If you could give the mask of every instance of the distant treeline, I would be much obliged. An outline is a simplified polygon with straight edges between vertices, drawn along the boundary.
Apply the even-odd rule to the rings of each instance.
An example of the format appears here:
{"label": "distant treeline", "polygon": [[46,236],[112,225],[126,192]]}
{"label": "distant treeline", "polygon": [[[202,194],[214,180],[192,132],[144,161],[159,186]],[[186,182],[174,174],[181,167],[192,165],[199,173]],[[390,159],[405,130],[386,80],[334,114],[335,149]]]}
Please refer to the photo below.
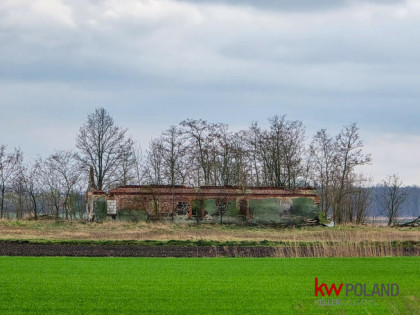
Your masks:
{"label": "distant treeline", "polygon": [[[375,214],[380,212],[377,202],[372,202],[372,191],[366,188],[373,186],[373,182],[357,171],[359,166],[371,163],[371,156],[363,151],[364,147],[357,124],[345,125],[337,135],[332,136],[323,128],[308,138],[304,124],[297,120],[289,120],[284,116],[274,116],[268,119],[268,127],[263,128],[255,121],[248,128],[232,132],[227,124],[210,122],[200,119],[186,119],[175,126],[171,126],[152,140],[144,151],[127,135],[127,130],[116,125],[109,113],[103,107],[88,115],[75,138],[75,150],[57,151],[45,158],[38,158],[30,162],[24,161],[22,151],[18,149],[11,151],[4,145],[0,147],[0,218],[8,217],[9,213],[14,212],[18,218],[46,213],[57,217],[73,218],[82,216],[82,196],[88,187],[89,168],[93,167],[94,179],[92,184],[98,189],[107,190],[117,186],[132,184],[184,185],[195,186],[238,186],[242,187],[261,186],[283,187],[291,190],[308,186],[316,186],[321,197],[320,216],[325,218],[332,217],[336,223],[352,222],[358,224],[365,221],[372,206]],[[396,187],[397,196],[402,183],[394,176],[394,183],[388,182],[388,187]],[[392,216],[399,214],[394,208]]]}

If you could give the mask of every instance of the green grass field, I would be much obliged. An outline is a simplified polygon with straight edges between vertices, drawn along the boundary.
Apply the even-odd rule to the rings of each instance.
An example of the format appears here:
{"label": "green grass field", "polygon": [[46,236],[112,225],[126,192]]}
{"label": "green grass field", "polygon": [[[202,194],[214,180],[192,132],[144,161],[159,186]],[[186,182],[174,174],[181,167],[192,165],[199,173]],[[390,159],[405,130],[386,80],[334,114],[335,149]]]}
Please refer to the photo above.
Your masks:
{"label": "green grass field", "polygon": [[[0,313],[109,313],[151,313],[184,314],[215,313],[260,314],[264,313],[287,314],[326,313],[359,314],[420,314],[420,257],[368,258],[302,258],[290,259],[268,258],[261,259],[255,258],[128,258],[0,257]],[[398,283],[401,294],[397,297],[377,297],[373,306],[314,306],[314,277],[330,285],[334,283]],[[343,299],[350,299],[344,293],[339,296]],[[353,297],[354,300],[367,299]]]}

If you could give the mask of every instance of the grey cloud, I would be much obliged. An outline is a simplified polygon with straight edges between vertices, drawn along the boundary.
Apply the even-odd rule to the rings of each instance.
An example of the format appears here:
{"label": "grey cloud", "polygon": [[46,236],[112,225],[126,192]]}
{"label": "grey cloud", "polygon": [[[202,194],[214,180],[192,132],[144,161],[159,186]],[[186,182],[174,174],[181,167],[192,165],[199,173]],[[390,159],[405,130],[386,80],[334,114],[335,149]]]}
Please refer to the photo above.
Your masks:
{"label": "grey cloud", "polygon": [[[144,2],[137,13],[118,2],[70,2],[73,27],[63,24],[53,27],[35,23],[41,18],[29,10],[25,16],[31,17],[32,24],[22,27],[25,21],[0,20],[0,142],[25,146],[31,141],[29,135],[36,129],[36,136],[46,132],[46,139],[56,131],[54,145],[64,129],[62,125],[75,129],[96,106],[106,106],[120,123],[135,130],[137,139],[142,141],[166,127],[187,117],[204,118],[214,121],[222,121],[240,129],[253,120],[265,121],[268,116],[287,113],[291,119],[300,119],[307,124],[310,133],[318,128],[339,129],[342,124],[358,121],[364,131],[420,134],[419,116],[420,82],[418,75],[420,68],[420,29],[419,25],[420,9],[415,2],[379,1],[396,7],[365,6],[366,1],[248,1],[222,1],[230,6],[222,7],[209,1],[175,2]],[[46,142],[32,145],[33,150],[48,151],[54,148]],[[65,139],[72,146],[73,136],[66,135]],[[115,16],[106,15],[107,9],[116,11]],[[110,3],[118,8],[104,7]]]}
{"label": "grey cloud", "polygon": [[241,0],[176,0],[178,1],[194,3],[211,4],[215,4],[241,6],[249,6],[257,9],[286,11],[293,12],[301,12],[316,11],[331,10],[345,7],[353,3],[358,2],[377,4],[395,4],[404,2],[405,0],[354,0],[298,0],[300,1],[292,0]]}
{"label": "grey cloud", "polygon": [[[96,28],[88,26],[79,21],[77,29],[56,31],[52,30],[29,30],[24,33],[16,29],[3,36],[6,44],[0,47],[0,61],[3,65],[0,77],[13,80],[56,80],[81,85],[104,85],[109,84],[151,87],[157,86],[215,88],[270,88],[275,89],[280,87],[321,90],[334,88],[336,93],[362,90],[383,88],[388,86],[390,90],[401,84],[402,91],[417,89],[417,81],[413,75],[418,70],[420,45],[411,39],[420,36],[414,22],[398,21],[389,22],[387,18],[356,24],[346,16],[342,21],[330,20],[330,16],[319,16],[323,22],[305,21],[305,16],[286,22],[291,26],[282,30],[282,17],[270,21],[271,28],[268,33],[264,15],[248,16],[251,26],[245,24],[233,25],[225,18],[218,21],[207,20],[199,25],[180,25],[179,29],[164,20],[158,20],[146,26],[142,21],[121,19],[107,20],[100,15],[94,15],[100,25]],[[393,81],[382,73],[394,73]],[[323,80],[322,87],[319,80],[313,80],[310,76],[317,76]]]}

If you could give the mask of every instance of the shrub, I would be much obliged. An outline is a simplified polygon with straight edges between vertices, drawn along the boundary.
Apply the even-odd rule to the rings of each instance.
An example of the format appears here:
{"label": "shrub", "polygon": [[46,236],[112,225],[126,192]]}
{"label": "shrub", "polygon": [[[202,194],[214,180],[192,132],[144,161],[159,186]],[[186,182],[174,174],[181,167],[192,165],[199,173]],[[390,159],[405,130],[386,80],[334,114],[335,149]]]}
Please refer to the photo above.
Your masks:
{"label": "shrub", "polygon": [[95,202],[94,209],[94,213],[95,219],[97,222],[101,222],[106,219],[107,215],[107,205],[105,197],[99,197]]}
{"label": "shrub", "polygon": [[318,214],[319,210],[314,200],[309,198],[295,198],[294,200],[293,198],[293,203],[291,209],[291,214],[296,216],[300,216],[308,218],[313,218]]}
{"label": "shrub", "polygon": [[119,220],[124,221],[138,222],[142,220],[146,220],[147,218],[145,211],[136,210],[130,209],[120,209],[118,212],[117,217],[115,217]]}

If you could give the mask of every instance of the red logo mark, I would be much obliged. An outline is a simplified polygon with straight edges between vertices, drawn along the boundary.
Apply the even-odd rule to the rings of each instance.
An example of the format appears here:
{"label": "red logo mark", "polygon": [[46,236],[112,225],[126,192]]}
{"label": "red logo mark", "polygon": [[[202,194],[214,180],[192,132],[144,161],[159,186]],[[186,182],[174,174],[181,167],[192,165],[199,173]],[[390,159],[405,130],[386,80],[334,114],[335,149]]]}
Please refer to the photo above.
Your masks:
{"label": "red logo mark", "polygon": [[343,284],[340,285],[338,289],[337,288],[335,284],[333,283],[330,288],[324,283],[319,286],[318,285],[318,278],[315,278],[315,296],[318,296],[318,293],[321,293],[322,296],[325,296],[323,289],[324,288],[329,297],[334,289],[334,291],[337,297],[340,293],[343,286]]}

